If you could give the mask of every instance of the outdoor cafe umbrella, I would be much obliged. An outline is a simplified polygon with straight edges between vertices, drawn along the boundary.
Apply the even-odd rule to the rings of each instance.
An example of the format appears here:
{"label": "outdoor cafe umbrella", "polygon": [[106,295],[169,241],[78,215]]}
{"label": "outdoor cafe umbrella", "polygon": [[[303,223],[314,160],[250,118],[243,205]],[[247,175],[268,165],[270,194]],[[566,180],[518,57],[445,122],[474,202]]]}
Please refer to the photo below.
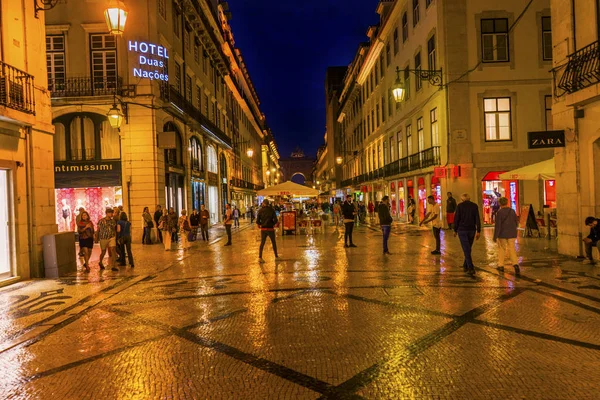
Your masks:
{"label": "outdoor cafe umbrella", "polygon": [[319,191],[306,186],[300,185],[295,183],[291,181],[287,181],[280,184],[268,187],[257,192],[257,195],[262,196],[294,196],[311,197],[315,197],[319,195]]}
{"label": "outdoor cafe umbrella", "polygon": [[555,169],[554,158],[533,164],[528,165],[514,170],[503,173],[499,175],[500,179],[507,180],[555,180]]}

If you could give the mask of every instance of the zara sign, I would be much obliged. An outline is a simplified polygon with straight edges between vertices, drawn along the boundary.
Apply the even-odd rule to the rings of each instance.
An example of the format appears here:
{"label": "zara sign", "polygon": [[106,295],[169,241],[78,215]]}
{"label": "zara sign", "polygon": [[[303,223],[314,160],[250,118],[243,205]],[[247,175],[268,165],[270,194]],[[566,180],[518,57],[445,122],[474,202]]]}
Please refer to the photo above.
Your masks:
{"label": "zara sign", "polygon": [[551,131],[546,131],[528,132],[528,148],[531,149],[554,148],[559,147],[565,147],[565,139],[564,130],[555,130]]}
{"label": "zara sign", "polygon": [[168,76],[165,72],[168,62],[168,52],[165,47],[154,44],[144,42],[132,41],[128,41],[128,50],[129,52],[138,54],[139,67],[133,67],[133,73],[134,77],[144,78],[154,80],[168,81]]}

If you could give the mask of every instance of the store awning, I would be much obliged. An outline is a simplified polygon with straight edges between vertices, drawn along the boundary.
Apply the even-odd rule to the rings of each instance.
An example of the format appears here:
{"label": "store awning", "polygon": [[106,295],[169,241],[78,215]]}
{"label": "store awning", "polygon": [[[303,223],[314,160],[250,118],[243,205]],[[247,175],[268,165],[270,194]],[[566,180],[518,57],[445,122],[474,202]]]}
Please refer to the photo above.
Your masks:
{"label": "store awning", "polygon": [[500,179],[505,180],[537,180],[541,179],[546,180],[555,180],[555,167],[554,158],[544,161],[529,165],[501,174],[500,175]]}
{"label": "store awning", "polygon": [[490,172],[489,172],[484,176],[482,180],[483,182],[488,181],[499,181],[503,179],[499,176],[505,172],[506,171],[492,171]]}

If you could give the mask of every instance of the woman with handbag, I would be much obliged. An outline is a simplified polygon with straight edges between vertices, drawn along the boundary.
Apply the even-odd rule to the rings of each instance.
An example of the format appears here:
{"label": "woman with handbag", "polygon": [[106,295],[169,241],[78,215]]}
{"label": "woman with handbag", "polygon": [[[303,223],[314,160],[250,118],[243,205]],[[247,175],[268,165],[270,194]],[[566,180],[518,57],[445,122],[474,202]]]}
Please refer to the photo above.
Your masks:
{"label": "woman with handbag", "polygon": [[82,211],[80,215],[80,219],[77,223],[77,227],[79,238],[79,244],[80,250],[83,254],[84,262],[84,266],[85,272],[90,272],[89,265],[88,265],[94,243],[94,226],[87,211]]}
{"label": "woman with handbag", "polygon": [[142,216],[143,220],[143,231],[142,244],[152,244],[151,237],[151,230],[154,226],[154,223],[153,223],[151,214],[149,213],[149,209],[148,207],[144,207]]}
{"label": "woman with handbag", "polygon": [[119,221],[117,221],[117,244],[120,250],[121,258],[120,266],[125,266],[126,254],[129,260],[129,264],[132,269],[134,266],[134,262],[132,253],[131,248],[131,225],[125,212],[121,212]]}
{"label": "woman with handbag", "polygon": [[163,244],[166,251],[170,251],[171,247],[171,230],[169,220],[169,213],[166,207],[161,218],[160,216],[158,229],[163,232]]}
{"label": "woman with handbag", "polygon": [[188,235],[192,230],[191,226],[188,219],[186,210],[182,210],[181,215],[178,222],[180,232],[181,242],[182,248],[184,251],[189,249],[191,246]]}

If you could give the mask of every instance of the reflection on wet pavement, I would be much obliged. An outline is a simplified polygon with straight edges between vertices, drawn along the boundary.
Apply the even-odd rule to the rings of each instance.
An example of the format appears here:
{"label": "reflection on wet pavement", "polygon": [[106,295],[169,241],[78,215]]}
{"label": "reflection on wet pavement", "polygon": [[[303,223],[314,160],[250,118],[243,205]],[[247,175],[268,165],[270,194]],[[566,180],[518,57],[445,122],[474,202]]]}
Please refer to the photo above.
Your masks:
{"label": "reflection on wet pavement", "polygon": [[134,246],[137,260],[135,270],[101,271],[92,262],[92,271],[58,279],[22,282],[0,289],[0,399],[197,399],[316,398],[481,399],[593,399],[600,390],[598,363],[600,356],[600,281],[599,270],[555,253],[556,242],[543,239],[519,239],[522,276],[495,270],[496,249],[488,231],[473,249],[477,272],[475,279],[463,274],[459,241],[442,232],[442,257],[431,256],[433,238],[428,230],[404,225],[395,225],[390,241],[391,257],[381,254],[381,234],[377,227],[359,226],[354,235],[358,248],[344,249],[342,233],[328,227],[321,234],[277,237],[281,258],[275,260],[268,244],[263,265],[258,263],[257,231],[247,224],[234,232],[234,246],[224,248],[222,239],[195,243],[191,251],[164,252],[161,246]]}

